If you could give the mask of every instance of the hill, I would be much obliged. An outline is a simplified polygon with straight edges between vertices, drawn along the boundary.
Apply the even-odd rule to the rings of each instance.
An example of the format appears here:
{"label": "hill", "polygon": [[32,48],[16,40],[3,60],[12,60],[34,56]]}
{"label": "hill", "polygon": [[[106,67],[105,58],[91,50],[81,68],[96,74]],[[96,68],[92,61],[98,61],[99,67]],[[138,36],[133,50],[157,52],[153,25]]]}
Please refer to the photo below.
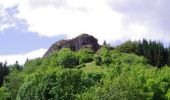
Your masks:
{"label": "hill", "polygon": [[10,70],[9,74],[5,78],[3,84],[0,89],[0,100],[57,100],[147,100],[166,100],[170,99],[170,68],[166,65],[161,68],[154,66],[149,64],[147,59],[143,56],[139,56],[132,52],[127,53],[124,51],[134,50],[132,49],[123,49],[123,53],[122,50],[123,46],[112,48],[107,45],[104,45],[96,52],[88,48],[82,48],[74,51],[69,48],[63,48],[55,51],[46,57],[27,61],[23,67],[17,64],[10,66]]}

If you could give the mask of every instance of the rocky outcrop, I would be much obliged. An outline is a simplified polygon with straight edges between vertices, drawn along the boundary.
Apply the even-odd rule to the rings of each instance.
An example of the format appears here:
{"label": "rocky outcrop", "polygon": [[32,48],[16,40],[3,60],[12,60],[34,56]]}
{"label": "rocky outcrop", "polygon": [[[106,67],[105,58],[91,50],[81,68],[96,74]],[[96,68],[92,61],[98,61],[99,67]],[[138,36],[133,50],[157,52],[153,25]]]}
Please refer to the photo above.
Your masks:
{"label": "rocky outcrop", "polygon": [[92,36],[87,34],[82,34],[77,37],[69,40],[61,40],[53,44],[49,49],[44,55],[44,57],[48,57],[52,52],[57,51],[63,48],[69,48],[73,51],[76,51],[82,48],[89,48],[93,50],[95,53],[100,47],[99,43],[98,45],[98,40]]}

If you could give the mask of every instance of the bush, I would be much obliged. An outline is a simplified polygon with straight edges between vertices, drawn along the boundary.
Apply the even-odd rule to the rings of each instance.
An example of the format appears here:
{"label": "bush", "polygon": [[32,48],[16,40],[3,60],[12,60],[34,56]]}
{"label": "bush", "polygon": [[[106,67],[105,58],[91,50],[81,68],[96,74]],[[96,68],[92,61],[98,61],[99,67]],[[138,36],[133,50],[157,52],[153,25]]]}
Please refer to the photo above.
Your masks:
{"label": "bush", "polygon": [[83,63],[87,63],[93,61],[93,57],[94,53],[92,50],[86,48],[82,48],[84,49],[81,49],[76,53],[79,58],[79,62],[80,64]]}
{"label": "bush", "polygon": [[112,61],[111,57],[103,57],[102,61],[103,59],[102,63],[103,61],[103,64],[108,65],[112,63]]}
{"label": "bush", "polygon": [[44,60],[40,58],[36,58],[38,59],[28,60],[24,65],[24,71],[28,73],[32,73],[41,66],[41,65],[43,61]]}
{"label": "bush", "polygon": [[116,51],[117,50],[121,52],[130,53],[135,53],[137,48],[137,43],[136,42],[128,41],[116,47]]}
{"label": "bush", "polygon": [[0,90],[0,100],[9,100],[10,98],[9,90],[8,92],[7,90],[5,87],[1,87]]}
{"label": "bush", "polygon": [[96,55],[94,58],[94,60],[97,66],[98,64],[98,66],[102,65],[102,58],[100,56]]}
{"label": "bush", "polygon": [[57,58],[58,60],[58,53],[59,55],[58,51],[56,51],[51,54],[50,55],[47,59],[48,60],[49,60],[50,65],[53,66],[58,66],[59,64]]}
{"label": "bush", "polygon": [[142,84],[136,80],[133,76],[126,74],[122,75],[112,78],[106,77],[100,82],[101,84],[95,86],[90,89],[86,92],[83,93],[77,96],[79,100],[145,100],[146,97],[144,91],[143,93],[142,85],[144,84]]}
{"label": "bush", "polygon": [[103,65],[101,64],[105,65],[108,65],[112,63],[112,59],[110,55],[110,49],[109,48],[104,46],[104,47],[101,48],[97,53],[94,58],[95,63],[97,64],[95,65]]}
{"label": "bush", "polygon": [[11,71],[9,75],[5,78],[4,86],[7,90],[8,92],[9,90],[10,98],[11,100],[15,99],[18,92],[18,90],[23,82],[24,82],[24,77],[25,79],[24,74],[21,74],[21,72],[15,69],[16,70]]}
{"label": "bush", "polygon": [[24,83],[20,88],[17,96],[17,100],[73,100],[75,99],[77,94],[85,92],[87,89],[95,84],[94,81],[93,77],[88,77],[88,75],[83,74],[82,71],[78,70],[66,69],[56,69],[52,68],[45,71],[42,71],[38,72],[25,82]]}
{"label": "bush", "polygon": [[57,60],[59,65],[64,67],[67,68],[73,68],[73,67],[78,65],[79,63],[79,61],[74,52],[73,52],[69,49],[63,48],[65,49],[63,49],[58,52],[58,55]]}

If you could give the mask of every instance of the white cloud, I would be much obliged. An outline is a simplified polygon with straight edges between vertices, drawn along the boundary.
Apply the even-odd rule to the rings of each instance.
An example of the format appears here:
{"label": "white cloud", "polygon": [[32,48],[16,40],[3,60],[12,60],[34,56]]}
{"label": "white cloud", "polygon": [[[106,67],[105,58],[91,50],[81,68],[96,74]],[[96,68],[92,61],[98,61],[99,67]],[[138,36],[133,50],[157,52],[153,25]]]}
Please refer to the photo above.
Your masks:
{"label": "white cloud", "polygon": [[[19,0],[16,0],[16,4],[14,5],[18,4],[18,8],[19,12],[17,15],[17,18],[23,19],[27,21],[28,26],[28,30],[30,31],[40,33],[38,34],[48,36],[50,37],[62,34],[66,34],[70,38],[77,36],[79,34],[84,33],[88,33],[93,35],[98,38],[102,43],[104,39],[109,41],[122,38],[128,36],[124,34],[127,32],[122,29],[124,27],[123,20],[123,16],[119,13],[115,12],[109,7],[105,1],[105,0],[74,0],[23,0],[19,2]],[[7,5],[8,0],[6,0],[5,4]]]}
{"label": "white cloud", "polygon": [[47,50],[48,49],[42,49],[41,47],[41,49],[33,51],[28,53],[15,55],[0,55],[0,62],[5,62],[6,60],[8,64],[15,64],[16,60],[17,62],[18,60],[19,64],[24,64],[27,58],[30,59],[39,58],[37,57],[42,57]]}
{"label": "white cloud", "polygon": [[[131,31],[134,33],[134,37],[131,38],[133,38],[139,39],[135,36],[136,34],[138,38],[140,33],[140,37],[150,39],[156,40],[160,40],[164,42],[170,42],[169,38],[168,38],[170,35],[169,33],[170,29],[169,30],[170,23],[169,16],[170,18],[170,13],[169,11],[170,7],[169,5],[170,1],[168,0],[129,0],[110,0],[108,3],[113,10],[122,14],[125,16],[125,20],[127,24],[128,27],[130,27],[130,30],[137,30],[134,32],[135,31]],[[139,32],[143,32],[142,34]],[[141,30],[142,28],[142,31],[139,30]],[[139,28],[140,26],[140,29]]]}
{"label": "white cloud", "polygon": [[27,0],[19,6],[19,10],[20,12],[18,15],[19,18],[24,19],[26,20],[29,26],[29,31],[31,31],[38,32],[40,35],[53,36],[61,34],[67,34],[69,38],[74,37],[79,34],[82,33],[87,33],[91,34],[95,36],[102,42],[105,38],[106,40],[117,39],[121,38],[125,35],[120,34],[116,34],[124,31],[122,31],[123,23],[123,16],[121,16],[121,14],[111,11],[113,10],[109,7],[107,5],[104,0],[92,0],[94,1],[88,0],[80,0],[82,1],[76,0],[64,0],[59,2],[55,2],[55,0],[49,0],[49,3],[44,0],[36,0],[36,2],[32,0]]}
{"label": "white cloud", "polygon": [[[88,33],[93,35],[99,39],[100,43],[104,40],[112,41],[116,40],[139,39],[144,38],[157,39],[161,40],[162,39],[169,41],[169,38],[164,38],[169,36],[168,34],[164,34],[163,27],[158,28],[160,22],[159,17],[166,19],[164,16],[156,16],[159,15],[164,14],[165,9],[161,9],[165,6],[162,5],[168,4],[166,0],[164,2],[160,0],[155,1],[153,0],[150,1],[146,0],[137,0],[139,1],[133,0],[11,0],[1,0],[0,5],[4,5],[4,7],[8,7],[14,5],[18,5],[19,13],[15,16],[18,18],[23,19],[27,22],[28,26],[28,31],[40,33],[38,34],[48,36],[50,37],[65,34],[70,38],[74,37],[81,33]],[[158,26],[155,29],[154,25]]]}

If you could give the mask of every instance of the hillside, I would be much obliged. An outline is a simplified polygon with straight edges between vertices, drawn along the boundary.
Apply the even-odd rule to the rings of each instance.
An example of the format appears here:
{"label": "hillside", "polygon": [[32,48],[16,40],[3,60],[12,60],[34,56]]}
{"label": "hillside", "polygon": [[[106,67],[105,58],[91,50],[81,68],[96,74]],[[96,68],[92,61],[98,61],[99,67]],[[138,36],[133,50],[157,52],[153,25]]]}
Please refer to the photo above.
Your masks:
{"label": "hillside", "polygon": [[[63,48],[59,50],[55,50],[46,57],[29,60],[22,66],[18,64],[12,65],[10,67],[9,72],[6,76],[2,85],[0,89],[0,100],[147,100],[170,100],[170,69],[167,65],[160,67],[151,65],[146,57],[141,55],[137,55],[133,50],[135,47],[123,44],[119,46],[114,48],[106,44],[101,46],[99,50],[95,52],[89,48],[80,48],[75,51],[68,48]],[[9,68],[4,66],[1,68]],[[123,48],[125,47],[128,48],[128,49]]]}

